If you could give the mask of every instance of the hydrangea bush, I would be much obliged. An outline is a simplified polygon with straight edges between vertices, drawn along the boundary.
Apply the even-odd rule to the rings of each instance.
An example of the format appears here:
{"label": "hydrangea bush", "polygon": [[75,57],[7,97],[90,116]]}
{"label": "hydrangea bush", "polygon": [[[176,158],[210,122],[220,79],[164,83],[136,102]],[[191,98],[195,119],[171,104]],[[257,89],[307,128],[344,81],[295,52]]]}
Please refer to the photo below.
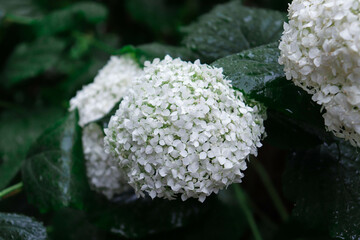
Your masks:
{"label": "hydrangea bush", "polygon": [[93,2],[0,0],[0,49],[3,54],[0,63],[0,123],[0,239],[38,240],[77,239],[225,239],[229,240],[298,239],[360,239],[360,110],[360,2],[353,0],[274,0],[234,1],[218,4],[222,0],[190,1],[125,0]]}

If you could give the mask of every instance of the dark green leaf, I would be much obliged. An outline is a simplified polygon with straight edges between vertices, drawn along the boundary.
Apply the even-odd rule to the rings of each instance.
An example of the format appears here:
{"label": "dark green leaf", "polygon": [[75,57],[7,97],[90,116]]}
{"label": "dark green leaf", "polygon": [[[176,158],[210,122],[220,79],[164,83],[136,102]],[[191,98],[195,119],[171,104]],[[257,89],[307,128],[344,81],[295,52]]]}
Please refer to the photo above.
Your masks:
{"label": "dark green leaf", "polygon": [[23,161],[30,146],[47,126],[51,125],[54,121],[60,117],[62,113],[60,109],[47,109],[42,108],[38,109],[35,109],[23,112],[8,111],[3,113],[0,118],[0,135],[2,136],[0,139],[0,190],[4,188],[7,185],[20,169]]}
{"label": "dark green leaf", "polygon": [[295,220],[292,216],[288,221],[280,226],[276,234],[270,239],[283,240],[331,240],[330,236],[325,232],[318,231],[320,230],[318,229],[310,229],[300,222]]}
{"label": "dark green leaf", "polygon": [[0,213],[0,239],[3,240],[45,240],[47,237],[46,230],[42,223],[36,221],[29,217],[21,215],[15,214],[4,213]]}
{"label": "dark green leaf", "polygon": [[108,239],[105,237],[107,234],[99,229],[94,225],[89,222],[85,213],[79,210],[75,210],[66,208],[55,213],[52,222],[52,226],[51,230],[49,234],[52,240],[78,240],[82,239],[101,240]]}
{"label": "dark green leaf", "polygon": [[6,85],[11,86],[19,83],[29,78],[34,77],[48,70],[55,65],[56,62],[58,61],[59,55],[65,47],[65,43],[61,40],[54,38],[41,38],[31,43],[22,43],[16,47],[16,48],[9,58],[6,64],[2,75],[4,79]]}
{"label": "dark green leaf", "polygon": [[108,13],[106,7],[99,3],[91,2],[80,2],[82,3],[77,3],[69,7],[59,10],[53,12],[39,20],[35,25],[36,30],[39,35],[50,35],[69,30],[71,30],[78,27],[82,19],[89,23],[95,24],[104,21],[107,17]]}
{"label": "dark green leaf", "polygon": [[128,54],[135,58],[141,65],[147,60],[151,61],[155,58],[163,58],[167,55],[169,55],[173,58],[180,58],[185,61],[193,61],[197,59],[198,55],[186,48],[167,45],[162,44],[158,43],[150,43],[148,44],[140,45],[136,47],[129,45],[121,49],[121,54]]}
{"label": "dark green leaf", "polygon": [[279,40],[283,29],[283,23],[286,19],[285,14],[275,11],[262,9],[243,7],[240,1],[232,1],[232,2],[215,7],[212,11],[204,15],[196,22],[184,29],[186,35],[184,42],[187,47],[199,53],[203,61],[210,62],[222,57],[239,52],[243,50],[269,43]]}
{"label": "dark green leaf", "polygon": [[253,91],[249,96],[261,102],[268,107],[269,112],[274,112],[274,114],[269,113],[269,122],[273,120],[275,122],[267,124],[273,126],[278,125],[274,129],[266,128],[269,135],[268,141],[274,144],[273,140],[277,139],[280,147],[294,148],[295,147],[310,147],[315,146],[320,143],[319,141],[333,142],[333,138],[332,134],[326,131],[324,125],[324,119],[322,118],[320,106],[311,100],[311,96],[303,90],[284,78],[280,78],[270,82],[269,81],[263,89]]}
{"label": "dark green leaf", "polygon": [[164,0],[125,0],[125,6],[127,11],[136,21],[144,24],[151,28],[153,32],[160,32],[167,33],[172,30],[175,29],[179,20],[179,7],[174,6],[174,3],[170,4]]}
{"label": "dark green leaf", "polygon": [[267,118],[264,124],[266,131],[267,136],[264,141],[268,142],[268,143],[281,149],[299,149],[310,148],[315,146],[321,143],[330,133],[326,133],[323,126],[318,127],[311,124],[313,123],[305,123],[295,119],[293,119],[270,108],[267,112]]}
{"label": "dark green leaf", "polygon": [[198,219],[200,215],[207,211],[209,209],[211,200],[206,200],[205,203],[201,203],[194,199],[190,199],[184,202],[180,200],[174,200],[172,201],[156,198],[152,201],[149,197],[143,198],[138,198],[131,192],[126,192],[114,199],[112,203],[107,202],[95,202],[93,211],[91,212],[92,218],[96,223],[104,229],[108,229],[113,233],[126,238],[137,238],[178,228],[185,226]]}
{"label": "dark green leaf", "polygon": [[176,230],[169,233],[167,232],[155,235],[149,239],[167,239],[171,238],[173,240],[183,239],[192,240],[201,239],[218,240],[222,239],[231,240],[237,240],[241,239],[248,229],[248,223],[237,201],[232,186],[227,189],[220,191],[217,196],[213,196],[205,201],[204,205],[199,206],[204,208],[202,214],[187,225],[182,228]]}
{"label": "dark green leaf", "polygon": [[78,116],[77,112],[71,112],[67,117],[58,122],[52,127],[48,129],[42,134],[31,148],[27,158],[23,166],[23,177],[24,185],[29,201],[36,206],[42,211],[47,211],[51,209],[57,209],[68,206],[80,209],[84,207],[84,199],[87,195],[88,191],[88,186],[85,169],[81,140],[81,129],[78,125]]}
{"label": "dark green leaf", "polygon": [[288,197],[296,202],[296,206],[293,212],[294,217],[304,226],[312,229],[316,229],[328,232],[333,237],[344,239],[360,239],[360,224],[359,220],[360,216],[360,154],[358,150],[346,143],[341,142],[340,144],[323,145],[311,150],[293,153],[288,164],[284,177],[284,186],[285,192]]}

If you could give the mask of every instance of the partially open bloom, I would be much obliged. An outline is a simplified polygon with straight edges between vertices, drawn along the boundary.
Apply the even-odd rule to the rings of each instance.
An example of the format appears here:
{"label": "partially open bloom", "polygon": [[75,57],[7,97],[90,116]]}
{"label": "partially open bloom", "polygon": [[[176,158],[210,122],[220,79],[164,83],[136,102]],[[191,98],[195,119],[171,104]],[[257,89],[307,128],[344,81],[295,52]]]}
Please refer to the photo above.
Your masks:
{"label": "partially open bloom", "polygon": [[129,184],[134,188],[138,195],[143,195],[146,191],[152,198],[157,197],[173,199],[180,195],[183,201],[191,197],[204,201],[207,196],[222,189],[235,182],[242,182],[243,172],[247,166],[246,161],[250,154],[257,155],[257,148],[261,146],[261,136],[264,132],[263,119],[258,106],[246,104],[242,93],[233,90],[228,80],[224,79],[221,68],[215,68],[205,64],[201,64],[198,60],[194,63],[186,62],[166,56],[164,60],[155,59],[152,63],[146,61],[143,75],[138,78],[134,86],[124,98],[116,114],[112,116],[108,127],[105,131],[105,142],[106,150],[111,153],[113,157],[117,159],[122,170],[127,176]]}
{"label": "partially open bloom", "polygon": [[77,94],[70,102],[70,110],[77,108],[80,116],[79,123],[83,128],[83,132],[82,139],[84,155],[86,162],[87,174],[90,185],[94,190],[103,194],[110,199],[115,194],[121,193],[129,188],[129,186],[124,179],[119,170],[117,162],[108,154],[104,151],[104,134],[102,129],[96,124],[91,122],[105,116],[120,100],[126,92],[130,84],[135,81],[136,77],[143,73],[142,71],[133,60],[123,57],[117,57],[113,56],[105,66],[100,70],[93,83],[86,86],[81,90]]}
{"label": "partially open bloom", "polygon": [[281,55],[278,62],[284,65],[287,79],[292,79],[294,83],[313,95],[312,99],[323,106],[326,111],[323,116],[328,130],[333,132],[337,136],[349,140],[352,145],[360,147],[360,31],[360,2],[356,0],[346,0],[342,1],[332,0],[294,0],[289,7],[289,23],[284,23],[284,30],[280,45]]}

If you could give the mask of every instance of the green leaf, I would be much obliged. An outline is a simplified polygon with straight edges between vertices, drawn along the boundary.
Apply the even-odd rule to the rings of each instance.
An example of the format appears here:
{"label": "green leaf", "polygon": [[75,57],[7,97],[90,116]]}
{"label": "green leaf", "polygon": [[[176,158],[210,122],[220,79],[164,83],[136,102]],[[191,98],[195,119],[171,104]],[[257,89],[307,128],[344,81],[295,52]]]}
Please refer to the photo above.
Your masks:
{"label": "green leaf", "polygon": [[0,213],[0,239],[3,240],[11,239],[18,240],[43,240],[47,239],[46,230],[42,223],[36,221],[29,217],[21,215],[15,214],[4,213]]}
{"label": "green leaf", "polygon": [[180,58],[185,61],[193,61],[198,59],[198,55],[190,50],[186,48],[167,45],[162,44],[158,43],[151,43],[140,45],[136,47],[129,45],[122,48],[120,52],[122,54],[128,54],[136,59],[141,66],[146,61],[151,61],[155,58],[163,59],[166,55],[170,55],[173,58]]}
{"label": "green leaf", "polygon": [[156,198],[152,200],[150,197],[142,198],[137,198],[133,192],[125,192],[117,197],[110,203],[107,201],[99,199],[94,203],[94,209],[90,212],[91,218],[95,222],[103,229],[109,230],[113,233],[126,238],[137,238],[144,237],[148,235],[167,231],[185,226],[198,219],[205,212],[209,210],[211,200],[206,200],[205,203],[201,203],[194,199],[188,199],[187,201],[173,200],[172,201]]}
{"label": "green leaf", "polygon": [[23,160],[25,160],[26,153],[31,145],[41,133],[43,129],[60,117],[62,113],[61,109],[49,108],[40,108],[38,109],[34,109],[23,112],[8,111],[3,113],[0,117],[0,135],[2,136],[0,139],[0,190],[6,187],[18,172],[20,170]]}
{"label": "green leaf", "polygon": [[341,143],[328,145],[325,144],[313,149],[307,151],[295,152],[291,155],[284,177],[284,188],[286,195],[296,203],[293,211],[293,215],[303,226],[320,231],[328,232],[331,237],[342,239],[360,239],[360,224],[359,220],[360,216],[360,154],[358,150],[346,143],[340,142]]}
{"label": "green leaf", "polygon": [[[6,15],[9,19],[10,21],[23,22],[30,22],[37,18],[41,17],[43,15],[41,10],[37,4],[36,1],[32,0],[0,0],[0,16],[2,15]],[[15,20],[20,20],[18,21]]]}
{"label": "green leaf", "polygon": [[325,128],[322,126],[314,126],[313,123],[307,123],[291,118],[272,109],[268,109],[267,114],[267,118],[264,124],[266,131],[267,137],[263,140],[269,143],[273,146],[277,147],[281,149],[304,149],[313,147],[317,145],[331,137],[329,133],[325,132]]}
{"label": "green leaf", "polygon": [[89,22],[87,23],[95,24],[103,21],[107,19],[108,12],[105,6],[99,3],[91,2],[80,2],[82,3],[77,3],[63,9],[55,11],[47,15],[41,19],[35,24],[35,28],[38,35],[51,35],[62,32],[79,28],[82,21]]}
{"label": "green leaf", "polygon": [[78,125],[78,116],[77,112],[70,112],[67,117],[56,123],[53,127],[49,128],[42,134],[31,148],[22,169],[24,185],[27,195],[29,201],[36,206],[43,212],[53,209],[57,209],[65,207],[84,208],[84,200],[87,196],[89,189],[87,181],[81,141],[81,129]]}
{"label": "green leaf", "polygon": [[48,70],[55,65],[59,58],[60,53],[62,52],[65,47],[65,43],[63,41],[56,38],[52,38],[40,38],[33,42],[29,43],[22,43],[17,46],[14,51],[9,58],[6,64],[2,75],[4,79],[4,84],[8,86],[12,86],[21,82],[25,80],[39,75]]}
{"label": "green leaf", "polygon": [[233,87],[243,91],[248,94],[250,94],[257,90],[260,91],[265,88],[266,84],[272,81],[286,77],[282,66],[277,62],[280,55],[277,42],[272,43],[247,50],[219,59],[210,65],[223,68],[223,73],[231,80]]}
{"label": "green leaf", "polygon": [[197,21],[184,29],[185,34],[184,43],[187,47],[199,53],[203,61],[210,62],[225,56],[235,53],[279,40],[283,29],[283,24],[286,19],[285,14],[276,11],[254,8],[243,7],[240,1],[233,1],[218,6],[208,13],[204,15]]}

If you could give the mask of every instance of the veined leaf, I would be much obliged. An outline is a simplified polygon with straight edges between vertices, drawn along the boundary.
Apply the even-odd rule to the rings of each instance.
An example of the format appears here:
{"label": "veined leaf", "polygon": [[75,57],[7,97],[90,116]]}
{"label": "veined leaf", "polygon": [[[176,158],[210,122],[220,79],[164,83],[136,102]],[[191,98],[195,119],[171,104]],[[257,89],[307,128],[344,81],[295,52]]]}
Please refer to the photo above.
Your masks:
{"label": "veined leaf", "polygon": [[228,77],[232,82],[233,87],[243,91],[248,94],[254,93],[263,89],[264,89],[266,84],[278,79],[284,78],[285,74],[282,67],[278,62],[280,52],[278,48],[278,43],[274,42],[267,45],[260,46],[252,49],[247,50],[219,59],[211,64],[216,67],[221,67],[224,71],[224,75]]}
{"label": "veined leaf", "polygon": [[52,127],[48,129],[42,134],[31,148],[22,169],[24,186],[27,194],[28,200],[44,212],[53,209],[57,209],[65,207],[84,208],[84,199],[86,198],[89,188],[87,181],[81,141],[81,129],[78,125],[78,116],[77,112],[71,112],[67,117],[58,122]]}
{"label": "veined leaf", "polygon": [[183,29],[186,35],[183,43],[189,48],[200,54],[202,60],[208,62],[251,48],[273,42],[279,40],[283,29],[283,24],[286,19],[286,15],[277,11],[244,7],[240,1],[234,1],[218,6],[208,13],[200,17],[198,21]]}
{"label": "veined leaf", "polygon": [[21,215],[15,214],[4,213],[0,213],[0,239],[3,240],[13,239],[20,240],[43,240],[47,239],[46,229],[43,224],[36,221],[29,217]]}

